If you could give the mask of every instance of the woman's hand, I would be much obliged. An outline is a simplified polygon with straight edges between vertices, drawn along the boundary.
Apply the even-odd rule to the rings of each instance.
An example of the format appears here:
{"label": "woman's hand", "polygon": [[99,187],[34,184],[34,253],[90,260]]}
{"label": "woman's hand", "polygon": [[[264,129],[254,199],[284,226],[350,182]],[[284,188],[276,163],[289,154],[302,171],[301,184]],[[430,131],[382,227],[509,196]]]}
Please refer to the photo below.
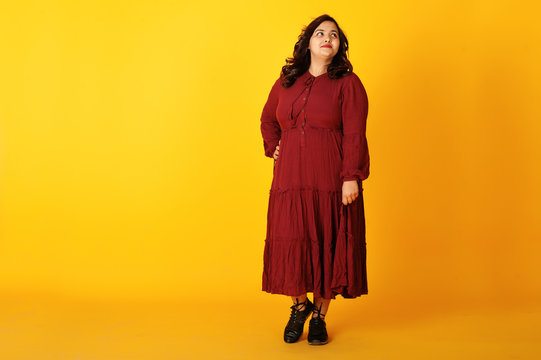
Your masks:
{"label": "woman's hand", "polygon": [[343,182],[342,193],[342,201],[344,205],[347,205],[353,202],[359,195],[359,188],[358,184],[356,180],[348,180],[350,181],[345,181]]}
{"label": "woman's hand", "polygon": [[[274,159],[277,160],[279,155],[279,145],[278,145],[277,145],[274,153],[273,156]],[[281,140],[279,140],[279,144],[280,144]]]}

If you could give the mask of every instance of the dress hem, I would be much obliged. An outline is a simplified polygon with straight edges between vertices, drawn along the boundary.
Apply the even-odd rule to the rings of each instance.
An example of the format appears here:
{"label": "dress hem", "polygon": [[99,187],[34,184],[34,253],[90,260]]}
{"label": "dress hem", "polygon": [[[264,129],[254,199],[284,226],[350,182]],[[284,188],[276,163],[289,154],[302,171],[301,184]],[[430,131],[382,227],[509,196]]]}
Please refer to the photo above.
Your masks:
{"label": "dress hem", "polygon": [[[299,296],[306,293],[314,293],[314,291],[312,290],[307,290],[303,292],[300,294],[295,294],[292,292],[284,290],[267,289],[263,288],[262,287],[261,291],[271,294],[281,295],[288,296]],[[322,298],[328,300],[333,300],[340,296],[345,299],[352,299],[361,297],[362,295],[366,295],[369,293],[366,291],[362,291],[361,293],[356,295],[352,295],[340,293],[335,293],[331,298],[327,298],[323,296],[319,296],[315,295],[315,297],[320,298]]]}

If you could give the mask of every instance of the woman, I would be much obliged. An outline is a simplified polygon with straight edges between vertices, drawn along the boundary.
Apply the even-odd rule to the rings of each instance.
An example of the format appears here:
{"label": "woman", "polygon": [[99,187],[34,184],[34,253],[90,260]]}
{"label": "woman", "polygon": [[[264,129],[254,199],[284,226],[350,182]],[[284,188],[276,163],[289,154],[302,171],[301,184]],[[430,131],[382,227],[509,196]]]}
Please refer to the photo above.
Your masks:
{"label": "woman", "polygon": [[[339,295],[345,298],[354,298],[367,293],[365,225],[362,181],[369,176],[369,155],[365,132],[368,107],[366,92],[347,57],[348,41],[335,20],[327,15],[321,15],[303,29],[294,48],[293,58],[288,58],[271,90],[261,116],[261,127],[265,156],[274,158],[274,173],[270,191],[264,254],[263,291],[291,296],[293,300],[290,317],[284,332],[284,342],[293,343],[301,337],[306,319],[313,312],[309,325],[308,344],[327,344],[328,338],[324,317],[332,299]],[[313,292],[314,302],[308,300],[306,292]]]}

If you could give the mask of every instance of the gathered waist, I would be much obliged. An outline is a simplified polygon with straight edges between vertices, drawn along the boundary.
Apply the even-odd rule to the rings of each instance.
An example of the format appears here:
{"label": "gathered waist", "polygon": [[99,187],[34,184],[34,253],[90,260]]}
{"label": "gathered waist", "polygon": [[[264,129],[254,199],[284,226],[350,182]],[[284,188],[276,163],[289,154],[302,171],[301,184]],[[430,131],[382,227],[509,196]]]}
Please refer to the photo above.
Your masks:
{"label": "gathered waist", "polygon": [[342,130],[340,129],[327,128],[323,127],[319,127],[307,124],[303,127],[296,124],[287,128],[280,130],[283,132],[285,132],[299,128],[304,129],[311,129],[325,131],[340,133],[342,133]]}

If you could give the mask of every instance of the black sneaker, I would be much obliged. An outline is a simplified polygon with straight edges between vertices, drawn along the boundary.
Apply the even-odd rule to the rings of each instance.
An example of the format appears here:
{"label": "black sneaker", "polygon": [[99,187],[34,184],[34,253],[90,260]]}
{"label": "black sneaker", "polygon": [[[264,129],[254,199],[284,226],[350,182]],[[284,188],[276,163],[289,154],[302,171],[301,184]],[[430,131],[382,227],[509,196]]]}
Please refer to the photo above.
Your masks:
{"label": "black sneaker", "polygon": [[301,336],[303,332],[304,325],[308,317],[312,312],[314,306],[312,302],[307,298],[306,298],[305,302],[301,303],[296,298],[296,303],[290,307],[291,311],[290,318],[285,328],[284,333],[284,341],[287,343],[293,343],[297,341]]}
{"label": "black sneaker", "polygon": [[312,318],[309,323],[308,342],[311,345],[322,345],[327,344],[328,340],[328,335],[326,329],[326,324],[323,318],[326,315],[321,313],[321,304],[319,308],[314,308],[313,312],[318,316]]}

